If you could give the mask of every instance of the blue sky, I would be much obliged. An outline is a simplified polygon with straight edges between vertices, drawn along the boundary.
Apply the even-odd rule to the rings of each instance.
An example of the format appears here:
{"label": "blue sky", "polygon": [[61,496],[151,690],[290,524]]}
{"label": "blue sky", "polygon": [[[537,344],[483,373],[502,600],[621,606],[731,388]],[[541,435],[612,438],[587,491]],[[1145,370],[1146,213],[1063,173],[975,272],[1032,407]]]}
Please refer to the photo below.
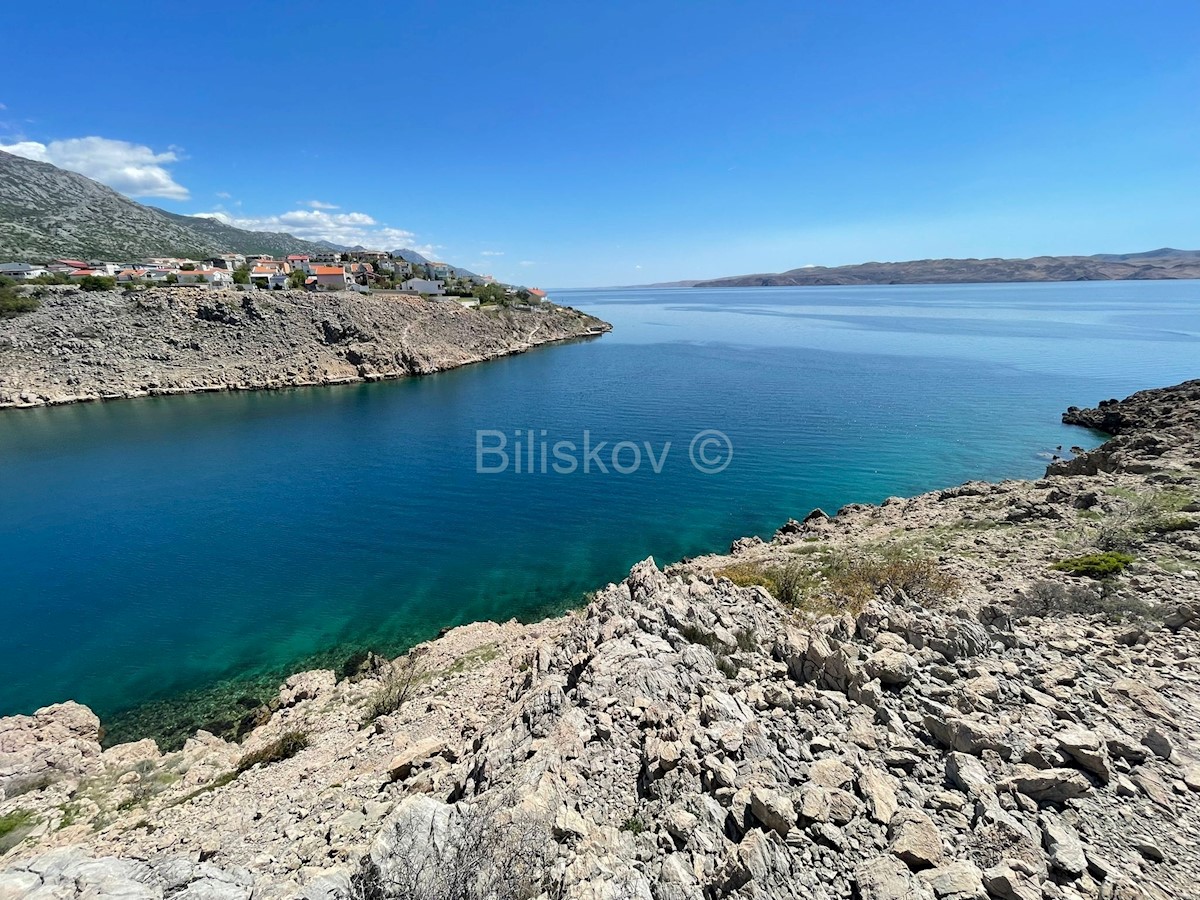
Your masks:
{"label": "blue sky", "polygon": [[1165,245],[1200,249],[1200,4],[1189,2],[906,3],[886,2],[541,2],[257,3],[227,14],[189,3],[55,3],[7,10],[10,36],[53,32],[50,40],[11,40],[0,88],[0,146],[85,172],[145,202],[183,213],[219,213],[235,223],[393,249],[405,244],[509,281],[546,286],[612,285],[926,256],[1015,256],[1143,250]]}

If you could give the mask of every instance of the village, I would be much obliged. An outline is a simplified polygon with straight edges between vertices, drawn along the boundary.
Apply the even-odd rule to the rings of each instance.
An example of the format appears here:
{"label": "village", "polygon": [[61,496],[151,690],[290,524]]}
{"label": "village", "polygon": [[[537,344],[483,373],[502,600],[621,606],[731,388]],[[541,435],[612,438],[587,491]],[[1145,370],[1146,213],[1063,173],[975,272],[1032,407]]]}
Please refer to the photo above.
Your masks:
{"label": "village", "polygon": [[482,302],[536,303],[546,299],[546,293],[538,288],[514,287],[498,283],[491,275],[474,275],[443,262],[413,262],[383,250],[325,251],[307,254],[292,254],[280,259],[266,254],[248,255],[229,253],[199,259],[156,257],[134,262],[116,262],[100,260],[54,259],[46,263],[24,262],[0,263],[0,279],[36,284],[77,283],[88,289],[149,286],[220,287],[241,286],[247,289],[273,290],[300,289],[315,291],[387,291],[431,297],[450,297],[470,305]]}

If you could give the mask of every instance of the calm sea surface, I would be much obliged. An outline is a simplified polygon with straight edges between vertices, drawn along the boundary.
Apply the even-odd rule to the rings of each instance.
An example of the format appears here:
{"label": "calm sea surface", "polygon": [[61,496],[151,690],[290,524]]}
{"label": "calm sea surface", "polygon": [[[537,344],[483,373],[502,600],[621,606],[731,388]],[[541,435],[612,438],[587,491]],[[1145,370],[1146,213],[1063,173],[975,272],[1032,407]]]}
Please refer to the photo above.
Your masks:
{"label": "calm sea surface", "polygon": [[[332,648],[398,648],[458,622],[544,615],[625,574],[632,563],[651,554],[662,562],[726,547],[737,535],[770,533],[789,516],[932,489],[971,479],[1037,476],[1059,445],[1095,444],[1095,435],[1059,424],[1062,409],[1200,375],[1200,282],[556,292],[555,298],[614,322],[613,334],[420,379],[392,383],[252,394],[204,395],[0,413],[0,715],[73,697],[107,715],[237,676],[271,677]],[[711,428],[729,436],[733,459],[716,475],[698,472],[688,457],[693,436]],[[476,473],[478,430],[503,433],[510,468],[493,474]],[[643,458],[636,472],[615,472],[610,448],[630,440]],[[557,441],[574,443],[575,472],[555,472]],[[513,445],[533,432],[535,453],[515,472]],[[718,463],[722,445],[710,441],[695,447],[703,462]],[[636,453],[626,444],[616,458],[621,469],[633,469]],[[584,433],[594,453],[584,474]],[[504,459],[492,452],[482,462],[497,469]]]}

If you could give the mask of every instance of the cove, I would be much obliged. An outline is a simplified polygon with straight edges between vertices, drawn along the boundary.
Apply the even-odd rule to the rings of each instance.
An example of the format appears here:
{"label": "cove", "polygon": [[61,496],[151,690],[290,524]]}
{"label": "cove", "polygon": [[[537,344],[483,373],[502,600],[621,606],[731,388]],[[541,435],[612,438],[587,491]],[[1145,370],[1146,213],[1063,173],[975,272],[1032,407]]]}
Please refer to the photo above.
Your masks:
{"label": "cove", "polygon": [[[770,535],[787,517],[982,479],[1038,476],[1058,447],[1095,444],[1099,437],[1059,423],[1062,409],[1196,376],[1200,328],[1195,283],[1099,284],[557,292],[555,298],[615,323],[613,334],[408,381],[248,394],[211,394],[5,412],[0,423],[0,716],[75,698],[114,722],[140,707],[220,686],[232,696],[313,660],[333,664],[357,647],[397,650],[463,621],[540,617],[567,608],[650,554],[663,563],[720,548],[744,534]],[[629,474],[476,472],[476,433],[486,429],[608,441],[672,447],[659,473],[645,462]],[[710,475],[686,463],[686,447],[706,429],[727,434],[735,451],[729,467]]]}

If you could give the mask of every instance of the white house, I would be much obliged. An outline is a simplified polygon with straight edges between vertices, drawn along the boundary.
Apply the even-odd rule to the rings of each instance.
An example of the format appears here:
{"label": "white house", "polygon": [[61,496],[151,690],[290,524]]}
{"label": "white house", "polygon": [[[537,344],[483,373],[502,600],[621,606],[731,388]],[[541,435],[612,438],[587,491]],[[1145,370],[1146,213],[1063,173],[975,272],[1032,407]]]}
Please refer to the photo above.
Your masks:
{"label": "white house", "polygon": [[213,269],[198,269],[194,270],[182,270],[176,273],[179,285],[199,285],[206,284],[216,286],[224,286],[232,283],[232,278],[230,274],[221,270]]}
{"label": "white house", "polygon": [[434,280],[414,278],[405,281],[399,285],[399,289],[404,291],[427,295],[434,295],[439,296],[444,294],[444,286],[443,282],[439,280]]}
{"label": "white house", "polygon": [[16,280],[28,280],[36,278],[47,273],[46,268],[25,263],[0,263],[0,276],[6,277]]}
{"label": "white house", "polygon": [[452,266],[443,262],[429,262],[428,267],[431,279],[447,279],[451,277],[452,273]]}

